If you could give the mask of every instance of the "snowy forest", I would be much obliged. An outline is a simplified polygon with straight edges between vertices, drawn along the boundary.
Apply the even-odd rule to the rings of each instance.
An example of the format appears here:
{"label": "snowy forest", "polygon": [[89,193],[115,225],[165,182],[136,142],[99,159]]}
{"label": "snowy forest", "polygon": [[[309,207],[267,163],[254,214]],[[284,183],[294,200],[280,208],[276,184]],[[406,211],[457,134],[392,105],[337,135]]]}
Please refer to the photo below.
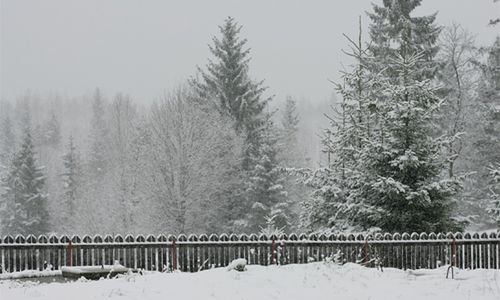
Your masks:
{"label": "snowy forest", "polygon": [[[437,24],[436,14],[416,17],[414,11],[422,0],[383,0],[360,18],[358,36],[345,36],[345,66],[339,82],[328,82],[336,94],[328,104],[307,105],[294,95],[278,100],[270,94],[266,82],[252,76],[252,41],[245,38],[245,26],[232,17],[221,20],[220,28],[213,28],[213,38],[203,42],[208,43],[206,64],[177,88],[167,91],[149,105],[122,93],[106,94],[98,87],[89,95],[62,96],[56,93],[42,95],[28,91],[16,99],[0,99],[0,235],[31,234],[79,234],[316,232],[380,230],[386,232],[412,232],[482,230],[500,227],[500,35],[490,46],[475,43],[474,34],[459,24]],[[493,28],[499,20],[481,20]],[[362,22],[369,23],[369,32],[363,32]]]}

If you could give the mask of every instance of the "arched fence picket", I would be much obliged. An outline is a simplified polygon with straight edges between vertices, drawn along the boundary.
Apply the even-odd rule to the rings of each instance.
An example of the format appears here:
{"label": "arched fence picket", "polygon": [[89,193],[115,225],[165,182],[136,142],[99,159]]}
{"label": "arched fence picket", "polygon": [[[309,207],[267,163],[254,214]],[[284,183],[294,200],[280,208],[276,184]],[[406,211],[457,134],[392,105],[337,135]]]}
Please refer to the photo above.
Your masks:
{"label": "arched fence picket", "polygon": [[379,265],[403,269],[435,268],[452,264],[459,268],[491,268],[500,269],[500,235],[496,233],[432,233],[341,234],[293,234],[270,235],[258,234],[183,235],[133,235],[58,236],[24,236],[20,235],[0,237],[0,273],[27,270],[41,270],[50,266],[56,270],[63,266],[88,266],[109,265],[117,262],[129,268],[159,271],[178,269],[185,272],[194,272],[211,268],[227,266],[235,258],[245,258],[249,263],[258,265],[307,263],[313,261],[334,260],[338,262],[355,262],[371,266]]}

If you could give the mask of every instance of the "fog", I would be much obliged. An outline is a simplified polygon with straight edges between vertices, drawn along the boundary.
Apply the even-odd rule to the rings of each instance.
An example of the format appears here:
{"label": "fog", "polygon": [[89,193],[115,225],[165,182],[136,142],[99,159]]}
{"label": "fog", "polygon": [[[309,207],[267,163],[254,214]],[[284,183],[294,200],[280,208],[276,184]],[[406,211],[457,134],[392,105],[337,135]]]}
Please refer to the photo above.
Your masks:
{"label": "fog", "polygon": [[[130,95],[136,101],[149,103],[194,74],[197,66],[205,65],[209,56],[208,45],[226,16],[233,16],[243,27],[242,36],[247,38],[252,51],[251,74],[269,86],[268,94],[275,95],[276,101],[282,101],[286,95],[294,95],[303,100],[318,102],[328,99],[333,91],[328,79],[337,80],[346,60],[340,49],[347,47],[342,33],[352,36],[356,35],[358,15],[362,14],[366,38],[368,19],[362,12],[371,10],[370,1],[314,1],[310,2],[282,0],[276,1],[163,1],[95,0],[83,1],[49,0],[45,1],[1,0],[0,13],[1,28],[0,83],[0,95],[5,100],[13,100],[28,90],[38,94],[57,93],[68,96],[89,94],[98,86],[108,95],[120,91]],[[498,28],[487,26],[488,20],[494,17],[500,7],[490,0],[440,0],[424,2],[416,11],[423,14],[439,11],[437,22],[443,25],[458,22],[477,36],[477,42],[481,45],[491,43]]]}

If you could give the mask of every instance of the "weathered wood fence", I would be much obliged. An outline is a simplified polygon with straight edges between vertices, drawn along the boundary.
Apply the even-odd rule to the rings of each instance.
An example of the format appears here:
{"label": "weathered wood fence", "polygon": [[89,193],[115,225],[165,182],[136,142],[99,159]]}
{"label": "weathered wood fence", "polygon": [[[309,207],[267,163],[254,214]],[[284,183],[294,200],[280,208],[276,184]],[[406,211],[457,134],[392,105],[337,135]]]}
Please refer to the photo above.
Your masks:
{"label": "weathered wood fence", "polygon": [[297,234],[275,236],[255,235],[194,235],[124,236],[59,236],[7,236],[0,239],[0,272],[12,272],[26,270],[42,270],[48,263],[56,270],[63,266],[79,266],[111,264],[117,261],[130,268],[161,271],[166,269],[193,272],[214,267],[227,266],[233,259],[244,258],[251,264],[261,265],[303,263],[328,259],[336,255],[336,259],[341,259],[345,262],[360,262],[371,263],[375,261],[383,266],[404,269],[433,268],[452,264],[460,268],[493,268],[500,269],[500,234],[492,233],[436,233],[374,234],[373,235],[353,234],[309,235]]}

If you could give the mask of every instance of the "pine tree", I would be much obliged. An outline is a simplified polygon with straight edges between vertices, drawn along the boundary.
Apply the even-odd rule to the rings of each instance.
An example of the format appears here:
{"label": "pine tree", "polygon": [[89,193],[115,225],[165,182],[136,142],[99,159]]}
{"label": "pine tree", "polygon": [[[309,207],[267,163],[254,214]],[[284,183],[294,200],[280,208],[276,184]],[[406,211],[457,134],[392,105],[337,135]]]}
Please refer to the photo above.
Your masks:
{"label": "pine tree", "polygon": [[488,46],[488,55],[486,63],[481,66],[482,70],[478,88],[478,93],[475,118],[481,122],[475,126],[476,130],[474,135],[473,144],[475,151],[475,162],[477,173],[474,183],[477,192],[476,197],[477,201],[481,203],[483,208],[488,201],[492,183],[488,168],[497,164],[500,160],[500,59],[500,37],[498,37],[490,48]]}
{"label": "pine tree", "polygon": [[277,135],[274,129],[274,125],[269,117],[266,122],[266,126],[261,129],[262,143],[257,154],[252,157],[252,162],[253,168],[250,172],[247,190],[248,203],[250,204],[250,211],[247,219],[249,220],[247,230],[251,232],[256,232],[270,222],[277,228],[289,227],[290,223],[290,204],[286,193],[283,187],[283,180],[280,169],[277,163]]}
{"label": "pine tree", "polygon": [[59,122],[55,114],[52,112],[50,118],[43,125],[41,129],[40,137],[40,144],[48,146],[54,149],[59,147],[61,140],[61,131]]}
{"label": "pine tree", "polygon": [[136,192],[134,184],[136,180],[136,172],[133,163],[136,162],[132,156],[133,155],[131,147],[136,134],[136,130],[135,126],[137,115],[136,109],[129,97],[118,93],[114,98],[110,108],[110,130],[109,134],[110,154],[110,171],[107,176],[111,177],[113,188],[113,193],[115,202],[116,219],[115,224],[121,224],[119,227],[125,232],[132,232],[135,221],[133,201],[137,201],[133,198]]}
{"label": "pine tree", "polygon": [[[298,133],[300,119],[297,111],[296,102],[292,97],[287,97],[281,118],[281,125],[279,133],[279,144],[278,148],[277,159],[280,165],[286,168],[300,168],[306,166],[306,160],[302,151],[301,153],[297,135]],[[299,226],[299,219],[297,216],[300,209],[300,204],[304,199],[308,197],[309,189],[298,182],[296,177],[291,175],[286,176],[284,172],[282,183],[287,195],[288,201],[287,206],[289,222],[290,223],[288,229],[293,229]],[[269,223],[275,219],[269,218]]]}
{"label": "pine tree", "polygon": [[96,176],[100,176],[104,175],[107,169],[107,161],[106,157],[107,151],[107,146],[108,131],[105,116],[105,103],[103,98],[99,89],[96,90],[93,96],[91,128],[90,137],[91,141],[89,159],[89,166],[91,174],[95,174]]}
{"label": "pine tree", "polygon": [[[396,55],[409,56],[418,53],[422,55],[422,59],[418,63],[418,73],[416,74],[418,79],[427,79],[434,78],[438,69],[434,58],[438,51],[437,40],[440,32],[440,28],[435,23],[437,13],[427,16],[415,17],[411,16],[412,12],[421,4],[422,0],[383,0],[383,6],[373,4],[373,12],[368,14],[373,23],[370,26],[370,35],[372,43],[370,48],[373,55],[379,63],[377,68],[379,71],[384,68],[391,66],[390,59]],[[389,70],[390,78],[397,78],[397,70]]]}
{"label": "pine tree", "polygon": [[6,191],[3,197],[6,201],[7,208],[2,220],[4,231],[9,234],[33,234],[37,235],[47,233],[49,229],[47,205],[47,195],[43,194],[45,179],[42,169],[36,166],[35,154],[30,129],[26,128],[24,133],[24,137],[21,148],[15,157],[10,168],[8,176],[2,181]]}
{"label": "pine tree", "polygon": [[234,126],[237,132],[245,136],[247,143],[246,156],[244,162],[245,169],[250,169],[249,161],[251,155],[255,155],[259,150],[259,129],[265,122],[265,115],[264,110],[270,98],[263,98],[263,94],[266,89],[261,82],[254,82],[249,75],[250,50],[245,47],[248,40],[239,37],[242,26],[229,16],[219,28],[222,36],[221,40],[214,36],[213,45],[209,48],[216,60],[210,60],[205,71],[199,68],[200,80],[194,79],[190,82],[202,100],[210,101],[214,108],[222,114],[230,116],[234,121]]}
{"label": "pine tree", "polygon": [[444,167],[441,161],[442,141],[432,137],[433,125],[433,115],[439,108],[442,102],[428,80],[421,80],[419,70],[421,55],[399,56],[392,60],[391,68],[398,73],[397,83],[390,77],[385,81],[380,97],[384,99],[377,108],[384,117],[380,129],[381,140],[370,143],[361,158],[366,167],[361,180],[362,186],[356,190],[356,194],[378,210],[374,217],[366,220],[365,226],[377,226],[387,231],[412,232],[455,230],[455,225],[450,216],[452,205],[452,199],[460,184],[455,180],[440,180],[439,176]]}
{"label": "pine tree", "polygon": [[215,62],[211,61],[207,66],[207,71],[199,70],[202,80],[201,82],[194,80],[192,82],[200,94],[205,96],[203,98],[212,100],[216,108],[222,113],[229,114],[235,121],[235,127],[239,130],[250,130],[255,128],[256,121],[256,117],[262,113],[267,103],[267,99],[262,99],[262,94],[265,89],[262,85],[262,82],[255,82],[251,80],[248,73],[250,60],[249,56],[250,50],[245,48],[247,39],[240,39],[239,35],[242,27],[232,18],[229,16],[219,28],[223,39],[213,38],[213,46],[210,46],[210,51],[217,58]]}
{"label": "pine tree", "polygon": [[1,144],[0,155],[0,164],[5,166],[11,162],[12,156],[15,151],[15,138],[12,123],[10,117],[6,116],[1,122],[0,135]]}
{"label": "pine tree", "polygon": [[[234,216],[237,220],[247,213],[250,207],[258,208],[258,203],[262,204],[261,217],[257,217],[257,209],[251,219],[249,214],[242,222],[254,229],[265,226],[264,220],[274,206],[274,212],[278,212],[278,204],[277,195],[281,193],[282,185],[278,183],[279,172],[277,166],[275,137],[270,137],[274,134],[274,125],[269,125],[269,115],[265,110],[271,98],[264,98],[263,94],[266,89],[261,82],[257,82],[251,79],[249,75],[250,50],[246,48],[247,39],[241,39],[239,35],[242,27],[232,18],[228,17],[220,27],[221,38],[214,37],[210,50],[215,59],[209,61],[205,71],[199,69],[200,79],[191,79],[191,84],[196,92],[198,101],[211,103],[211,109],[216,109],[219,113],[232,119],[236,133],[245,139],[244,151],[241,165],[243,169],[233,176],[248,181],[250,186],[245,190],[246,203],[241,202],[237,207],[239,211],[234,211]],[[243,193],[237,192],[236,194],[243,195]],[[259,187],[257,183],[264,184]]]}
{"label": "pine tree", "polygon": [[303,166],[302,158],[300,154],[298,142],[297,137],[298,129],[299,121],[300,123],[298,112],[297,114],[296,101],[291,97],[287,97],[284,108],[281,118],[280,145],[280,152],[279,154],[281,163],[288,167],[296,167]]}
{"label": "pine tree", "polygon": [[106,103],[99,89],[96,89],[93,95],[92,108],[92,116],[90,125],[89,148],[84,168],[84,179],[86,192],[82,200],[87,209],[80,214],[80,221],[78,225],[83,227],[88,234],[114,231],[116,228],[116,220],[111,216],[116,213],[116,209],[113,205],[113,199],[111,179],[109,173],[111,166],[109,139],[109,129],[106,111],[107,111]]}
{"label": "pine tree", "polygon": [[361,19],[359,20],[359,38],[355,41],[346,36],[352,51],[345,53],[354,59],[355,63],[351,67],[351,71],[342,72],[343,84],[336,84],[336,89],[343,98],[339,108],[334,107],[334,115],[328,117],[331,125],[325,132],[322,141],[324,149],[328,156],[327,166],[314,170],[298,170],[297,173],[305,178],[305,183],[313,188],[313,195],[302,203],[304,209],[301,218],[301,225],[311,230],[323,230],[328,228],[343,229],[355,227],[363,227],[376,211],[364,198],[358,196],[356,192],[362,184],[361,179],[365,172],[364,166],[363,153],[368,150],[368,145],[379,138],[374,132],[377,119],[377,104],[375,96],[380,88],[379,76],[375,76],[369,72],[372,68],[372,61],[368,54],[368,49],[364,47],[362,42]]}
{"label": "pine tree", "polygon": [[75,216],[78,196],[80,192],[81,178],[81,172],[80,159],[75,145],[72,136],[70,136],[68,144],[67,152],[63,157],[64,173],[61,173],[64,187],[63,201],[64,211],[65,216],[64,218],[64,224],[66,227],[70,227],[70,224],[73,220]]}

